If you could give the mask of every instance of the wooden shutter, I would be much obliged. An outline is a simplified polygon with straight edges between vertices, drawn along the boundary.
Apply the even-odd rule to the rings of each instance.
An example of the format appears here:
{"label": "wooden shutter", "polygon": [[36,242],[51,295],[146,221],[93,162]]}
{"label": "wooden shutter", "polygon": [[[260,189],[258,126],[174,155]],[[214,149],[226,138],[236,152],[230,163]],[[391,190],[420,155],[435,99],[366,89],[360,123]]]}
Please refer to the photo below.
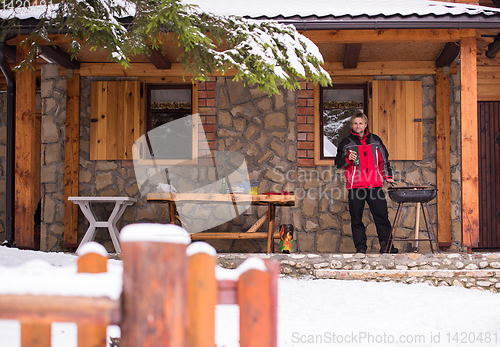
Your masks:
{"label": "wooden shutter", "polygon": [[372,81],[371,114],[369,118],[369,130],[380,137],[389,151],[389,156],[390,160],[423,160],[422,135],[422,90],[421,81]]}
{"label": "wooden shutter", "polygon": [[141,87],[141,82],[137,81],[93,81],[91,84],[91,109],[90,142],[90,160],[123,160],[132,159],[132,146],[134,142],[140,135],[144,133],[141,111],[142,100],[140,91]]}

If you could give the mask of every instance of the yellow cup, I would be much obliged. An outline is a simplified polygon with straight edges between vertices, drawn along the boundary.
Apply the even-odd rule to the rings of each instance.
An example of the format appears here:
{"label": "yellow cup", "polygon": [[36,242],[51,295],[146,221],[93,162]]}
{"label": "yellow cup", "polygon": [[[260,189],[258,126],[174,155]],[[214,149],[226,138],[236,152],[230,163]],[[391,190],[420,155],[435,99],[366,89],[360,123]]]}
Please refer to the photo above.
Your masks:
{"label": "yellow cup", "polygon": [[256,195],[257,193],[258,195],[258,182],[256,181],[252,181],[251,183],[251,187],[250,194]]}

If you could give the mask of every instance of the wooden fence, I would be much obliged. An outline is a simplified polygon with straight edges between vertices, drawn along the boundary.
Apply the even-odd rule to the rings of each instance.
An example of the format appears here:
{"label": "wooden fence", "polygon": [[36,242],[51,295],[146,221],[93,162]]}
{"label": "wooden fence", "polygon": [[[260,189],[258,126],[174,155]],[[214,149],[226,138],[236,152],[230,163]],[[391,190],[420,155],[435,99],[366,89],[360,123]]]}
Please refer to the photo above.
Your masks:
{"label": "wooden fence", "polygon": [[[121,347],[202,347],[215,346],[215,309],[217,304],[238,304],[240,309],[240,347],[277,347],[277,282],[279,271],[279,264],[258,259],[265,268],[251,268],[232,279],[218,280],[215,275],[216,261],[215,254],[197,252],[189,256],[185,253],[188,244],[163,242],[135,241],[122,243],[123,277],[123,290],[120,301],[104,297],[91,297],[27,295],[0,295],[0,319],[15,319],[21,322],[21,347],[50,347],[51,322],[75,322],[78,326],[78,347],[106,347],[106,326],[118,324],[121,328]],[[99,273],[107,271],[107,257],[96,253],[87,253],[78,258],[78,273]]]}

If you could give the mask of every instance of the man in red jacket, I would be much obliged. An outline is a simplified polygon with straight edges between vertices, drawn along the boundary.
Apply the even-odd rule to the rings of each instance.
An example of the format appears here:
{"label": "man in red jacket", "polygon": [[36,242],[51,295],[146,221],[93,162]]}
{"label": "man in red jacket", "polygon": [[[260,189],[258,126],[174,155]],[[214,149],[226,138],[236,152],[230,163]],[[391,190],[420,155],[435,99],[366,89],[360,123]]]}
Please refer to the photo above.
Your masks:
{"label": "man in red jacket", "polygon": [[392,169],[388,160],[389,155],[381,139],[377,135],[369,133],[366,129],[368,120],[364,113],[356,113],[351,118],[351,134],[340,142],[335,161],[337,168],[344,169],[347,180],[349,207],[351,218],[351,227],[354,244],[358,253],[366,253],[367,247],[367,240],[365,226],[362,221],[365,200],[368,204],[376,226],[380,247],[380,253],[397,253],[398,249],[393,247],[388,251],[387,246],[391,231],[391,226],[388,216],[387,204],[383,187],[384,180],[393,186],[395,182],[392,177]]}

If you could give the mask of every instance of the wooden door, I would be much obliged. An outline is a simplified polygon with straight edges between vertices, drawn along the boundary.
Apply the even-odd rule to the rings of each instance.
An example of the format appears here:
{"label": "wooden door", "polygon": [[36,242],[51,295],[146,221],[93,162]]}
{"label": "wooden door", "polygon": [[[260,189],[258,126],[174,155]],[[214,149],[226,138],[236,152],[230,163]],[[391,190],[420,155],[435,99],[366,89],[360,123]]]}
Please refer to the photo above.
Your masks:
{"label": "wooden door", "polygon": [[500,102],[478,102],[478,118],[479,135],[478,139],[479,157],[479,197],[480,205],[479,207],[480,219],[479,241],[478,248],[500,248]]}

